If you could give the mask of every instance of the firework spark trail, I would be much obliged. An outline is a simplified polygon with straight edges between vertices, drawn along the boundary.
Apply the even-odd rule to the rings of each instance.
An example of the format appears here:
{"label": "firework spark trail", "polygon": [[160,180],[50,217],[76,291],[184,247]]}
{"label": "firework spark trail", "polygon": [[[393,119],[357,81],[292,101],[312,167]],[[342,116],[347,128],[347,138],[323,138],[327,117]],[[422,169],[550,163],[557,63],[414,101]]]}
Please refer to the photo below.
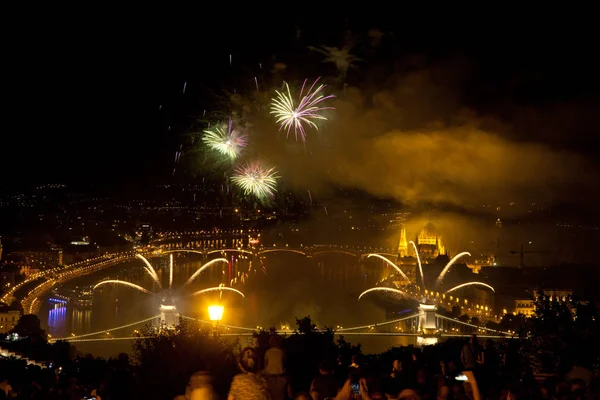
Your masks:
{"label": "firework spark trail", "polygon": [[275,168],[266,169],[256,162],[247,164],[245,166],[237,167],[235,171],[236,173],[231,179],[231,181],[242,189],[246,195],[251,194],[255,195],[258,199],[265,199],[269,197],[272,197],[277,190],[276,187],[278,177]]}
{"label": "firework spark trail", "polygon": [[218,258],[213,260],[212,260],[203,265],[187,280],[183,286],[184,287],[188,286],[200,273],[214,264],[218,262],[223,262],[227,263],[228,261],[227,259],[223,258]]}
{"label": "firework spark trail", "polygon": [[211,149],[216,151],[228,157],[233,160],[239,156],[243,148],[247,146],[247,136],[238,132],[237,130],[233,129],[233,122],[230,120],[227,126],[227,131],[220,126],[216,126],[211,129],[204,130],[204,135],[201,140]]}
{"label": "firework spark trail", "polygon": [[313,120],[327,120],[327,118],[319,113],[324,110],[335,109],[332,107],[323,107],[319,106],[320,103],[336,96],[332,95],[326,96],[320,93],[325,86],[322,84],[315,89],[314,88],[319,80],[319,77],[305,93],[305,89],[307,80],[305,80],[300,91],[299,100],[297,104],[293,98],[288,83],[284,82],[285,89],[280,92],[276,90],[277,96],[272,100],[271,107],[271,114],[275,115],[276,123],[280,124],[280,130],[287,130],[287,138],[293,126],[296,141],[299,135],[304,143],[306,140],[306,132],[303,123],[317,130],[319,129]]}
{"label": "firework spark trail", "polygon": [[256,90],[259,91],[258,80],[257,82],[257,78],[255,75],[254,80],[255,80]]}
{"label": "firework spark trail", "polygon": [[183,87],[183,94],[185,94],[187,85],[187,81],[185,81]]}
{"label": "firework spark trail", "polygon": [[437,279],[437,284],[441,284],[445,276],[445,275],[454,263],[460,258],[466,255],[471,256],[472,255],[468,252],[463,252],[456,255],[456,256],[451,259],[441,272]]}
{"label": "firework spark trail", "polygon": [[418,263],[421,279],[421,285],[424,289],[425,282],[424,279],[424,275],[420,258],[418,250],[416,245],[414,241],[410,241],[410,242],[413,246],[415,251]]}
{"label": "firework spark trail", "polygon": [[412,296],[405,292],[397,289],[384,287],[374,287],[376,288],[372,288],[365,291],[359,295],[358,300],[360,300],[364,295],[374,291],[382,291],[391,292],[397,294],[398,294],[412,298]]}
{"label": "firework spark trail", "polygon": [[227,291],[231,291],[240,295],[245,298],[245,295],[240,291],[236,289],[228,287],[220,286],[217,287],[213,287],[201,290],[198,291],[191,294],[191,296],[195,296],[201,294],[216,291],[220,291],[222,295],[223,290]]}
{"label": "firework spark trail", "polygon": [[394,263],[385,257],[378,254],[373,254],[375,253],[367,255],[367,258],[374,257],[376,257],[384,261],[397,270],[406,280],[410,281],[410,280],[406,274]]}
{"label": "firework spark trail", "polygon": [[452,292],[461,288],[464,287],[472,285],[479,285],[484,286],[495,292],[495,289],[491,286],[485,283],[481,282],[477,282],[473,281],[474,282],[469,282],[458,285],[446,291],[445,290],[445,294]]}
{"label": "firework spark trail", "polygon": [[105,284],[119,284],[130,287],[145,293],[150,294],[155,294],[140,286],[126,281],[114,280],[107,280],[105,281],[100,282],[93,287],[93,291],[94,290],[98,287]]}
{"label": "firework spark trail", "polygon": [[312,204],[313,203],[311,194],[310,190],[307,190],[308,192],[310,203],[311,206]]}
{"label": "firework spark trail", "polygon": [[141,259],[146,265],[147,266],[143,269],[151,276],[154,281],[158,284],[159,288],[162,288],[162,286],[159,278],[156,272],[150,263],[145,257],[140,254],[136,254],[136,258]]}
{"label": "firework spark trail", "polygon": [[173,288],[172,287],[173,281],[173,254],[170,254],[169,257],[169,289]]}
{"label": "firework spark trail", "polygon": [[260,260],[261,266],[262,266],[261,270],[263,271],[266,276],[267,274],[267,269],[262,260]]}

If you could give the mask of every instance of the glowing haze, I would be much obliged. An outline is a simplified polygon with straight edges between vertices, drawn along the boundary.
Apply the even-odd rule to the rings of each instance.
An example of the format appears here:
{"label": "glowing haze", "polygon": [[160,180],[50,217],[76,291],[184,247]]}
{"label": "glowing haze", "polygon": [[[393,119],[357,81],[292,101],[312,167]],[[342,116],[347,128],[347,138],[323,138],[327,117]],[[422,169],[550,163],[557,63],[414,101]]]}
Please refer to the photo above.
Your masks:
{"label": "glowing haze", "polygon": [[[432,82],[429,72],[417,72],[399,80],[387,90],[377,92],[361,91],[351,87],[331,103],[336,109],[335,114],[320,133],[319,141],[309,143],[307,151],[295,150],[285,143],[274,141],[260,142],[260,152],[268,157],[279,169],[284,177],[300,189],[310,189],[313,194],[330,183],[350,188],[357,188],[380,197],[391,197],[404,202],[427,201],[462,205],[488,201],[495,203],[515,201],[534,198],[550,201],[569,199],[569,189],[596,184],[587,161],[576,155],[563,151],[558,151],[545,144],[515,140],[510,130],[462,108],[452,93],[457,91]],[[271,124],[261,120],[260,129],[274,129]]]}

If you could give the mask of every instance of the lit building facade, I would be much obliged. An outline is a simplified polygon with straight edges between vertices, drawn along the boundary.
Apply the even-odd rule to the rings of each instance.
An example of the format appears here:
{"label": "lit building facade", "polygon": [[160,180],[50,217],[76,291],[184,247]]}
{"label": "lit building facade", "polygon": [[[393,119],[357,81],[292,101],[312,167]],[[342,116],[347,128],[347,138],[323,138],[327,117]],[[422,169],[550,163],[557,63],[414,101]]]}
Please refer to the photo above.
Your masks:
{"label": "lit building facade", "polygon": [[32,267],[28,265],[23,265],[25,266],[21,266],[20,270],[20,274],[24,276],[26,279],[30,277],[32,275],[36,274],[40,272],[40,269],[38,268],[32,268]]}
{"label": "lit building facade", "polygon": [[63,253],[62,249],[50,249],[52,250],[40,251],[23,251],[11,252],[10,254],[22,258],[21,265],[30,267],[32,269],[40,269],[53,268],[63,264]]}
{"label": "lit building facade", "polygon": [[516,299],[515,302],[514,314],[517,315],[521,314],[527,317],[532,317],[535,313],[535,304],[533,300],[529,299]]}
{"label": "lit building facade", "polygon": [[478,274],[481,270],[483,268],[495,266],[496,264],[495,255],[481,255],[480,257],[472,258],[466,263],[467,267],[471,269],[474,274]]}
{"label": "lit building facade", "polygon": [[0,333],[7,333],[15,327],[20,317],[20,312],[17,310],[0,309]]}
{"label": "lit building facade", "polygon": [[564,289],[542,289],[538,290],[534,290],[534,295],[536,299],[540,297],[543,294],[545,298],[551,301],[563,302],[567,302],[571,300],[571,295],[572,297],[573,292],[572,290]]}
{"label": "lit building facade", "polygon": [[[558,289],[542,289],[540,290],[534,290],[534,298],[537,299],[543,294],[544,300],[548,300],[552,302],[565,303],[570,303],[572,297],[573,291],[566,289],[556,290]],[[515,302],[514,314],[516,315],[521,314],[527,317],[530,317],[534,315],[536,310],[535,301],[532,299],[516,299]]]}
{"label": "lit building facade", "polygon": [[433,259],[441,255],[446,255],[446,251],[442,240],[442,236],[438,234],[433,224],[430,221],[419,233],[416,239],[416,243],[421,259],[427,260],[428,259]]}
{"label": "lit building facade", "polygon": [[406,229],[404,225],[402,225],[400,238],[398,248],[398,257],[400,258],[409,256],[408,255],[408,244],[407,240]]}

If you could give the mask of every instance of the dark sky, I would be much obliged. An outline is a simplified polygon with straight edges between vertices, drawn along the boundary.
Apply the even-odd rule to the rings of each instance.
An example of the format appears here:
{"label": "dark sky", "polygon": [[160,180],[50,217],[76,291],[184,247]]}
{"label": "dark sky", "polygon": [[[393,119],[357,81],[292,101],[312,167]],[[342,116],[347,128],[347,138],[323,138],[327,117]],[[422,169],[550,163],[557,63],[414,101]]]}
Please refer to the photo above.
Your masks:
{"label": "dark sky", "polygon": [[[168,179],[172,172],[174,154],[181,140],[181,135],[201,110],[213,106],[209,90],[235,86],[237,72],[259,62],[271,63],[274,56],[292,61],[294,52],[305,52],[306,44],[340,46],[344,30],[350,29],[355,36],[366,37],[367,30],[376,27],[394,40],[381,58],[402,60],[417,53],[433,64],[438,60],[467,60],[469,66],[460,97],[473,110],[492,115],[514,127],[511,132],[522,140],[533,140],[597,157],[598,56],[594,27],[587,19],[585,9],[571,14],[546,10],[526,15],[515,10],[458,12],[437,17],[422,13],[394,12],[377,9],[342,18],[340,11],[328,14],[290,14],[290,19],[277,18],[263,10],[213,16],[184,11],[175,19],[128,19],[87,13],[78,18],[38,15],[11,22],[19,27],[5,37],[3,85],[3,150],[1,155],[2,179],[7,185],[52,182],[99,182]],[[234,69],[229,68],[229,53],[234,55]],[[185,80],[188,84],[186,95],[181,93]],[[295,39],[299,30],[301,34],[300,42]]]}

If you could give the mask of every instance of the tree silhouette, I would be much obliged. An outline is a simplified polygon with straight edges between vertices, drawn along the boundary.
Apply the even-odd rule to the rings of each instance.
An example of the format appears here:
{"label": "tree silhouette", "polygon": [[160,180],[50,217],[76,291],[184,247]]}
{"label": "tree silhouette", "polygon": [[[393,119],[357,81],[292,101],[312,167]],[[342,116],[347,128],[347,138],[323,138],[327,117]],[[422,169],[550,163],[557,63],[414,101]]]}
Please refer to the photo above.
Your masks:
{"label": "tree silhouette", "polygon": [[460,306],[458,305],[454,305],[452,308],[451,312],[451,316],[455,318],[457,318],[460,316],[461,310]]}
{"label": "tree silhouette", "polygon": [[147,328],[143,334],[144,338],[139,339],[133,344],[134,355],[138,365],[138,376],[143,385],[139,386],[140,398],[172,398],[183,393],[190,377],[195,372],[204,370],[210,371],[214,378],[214,388],[224,396],[228,392],[229,386],[234,375],[239,372],[237,365],[237,351],[240,345],[236,342],[226,341],[221,337],[213,335],[210,330],[205,330],[195,322],[181,321],[179,325],[173,330]]}
{"label": "tree silhouette", "polygon": [[512,331],[517,333],[521,337],[525,337],[527,330],[527,322],[525,316],[521,314],[515,315],[507,313],[502,318],[499,324],[499,328],[504,331]]}
{"label": "tree silhouette", "polygon": [[297,331],[302,334],[314,333],[316,330],[316,325],[312,323],[311,319],[309,314],[309,316],[304,317],[301,319],[296,318]]}
{"label": "tree silhouette", "polygon": [[14,328],[9,332],[12,333],[17,334],[22,337],[29,337],[33,339],[38,340],[46,341],[45,331],[41,328],[41,324],[39,318],[34,314],[28,314],[21,316]]}
{"label": "tree silhouette", "polygon": [[523,349],[523,355],[528,359],[530,368],[535,372],[565,373],[574,364],[590,366],[599,361],[600,346],[597,339],[600,335],[597,311],[585,301],[574,301],[573,297],[559,302],[555,296],[548,296],[540,292],[535,300],[535,316],[529,320],[528,335],[531,339]]}

